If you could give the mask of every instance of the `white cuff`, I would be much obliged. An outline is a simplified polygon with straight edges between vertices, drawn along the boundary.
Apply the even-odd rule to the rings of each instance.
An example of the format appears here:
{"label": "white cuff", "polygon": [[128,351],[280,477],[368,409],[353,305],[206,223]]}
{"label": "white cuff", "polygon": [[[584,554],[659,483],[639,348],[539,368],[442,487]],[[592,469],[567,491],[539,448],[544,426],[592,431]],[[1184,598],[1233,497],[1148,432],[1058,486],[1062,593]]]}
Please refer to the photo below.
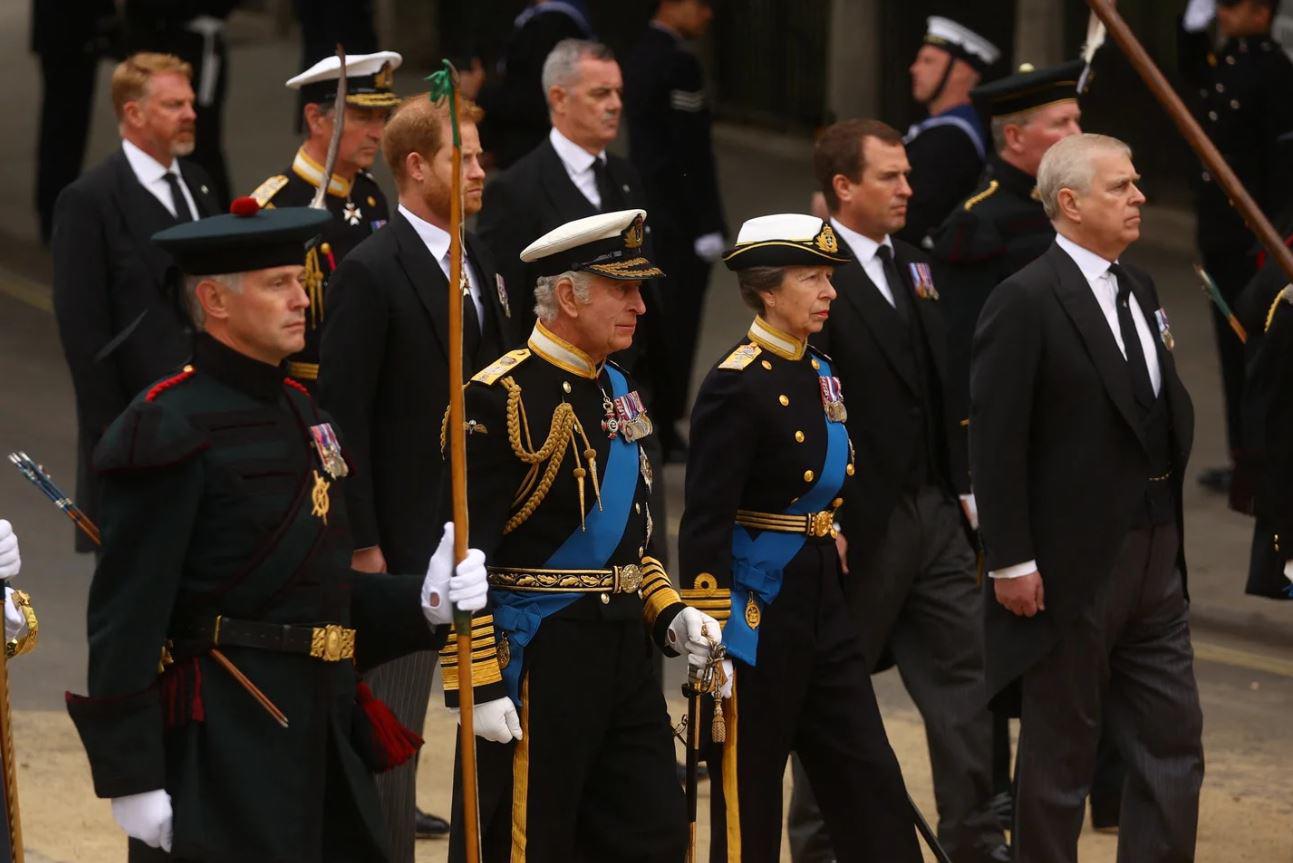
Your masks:
{"label": "white cuff", "polygon": [[1291,581],[1293,581],[1293,559],[1292,559],[1285,562],[1283,569],[1284,576]]}
{"label": "white cuff", "polygon": [[1036,560],[1029,560],[1029,561],[1003,568],[1003,569],[991,571],[988,576],[995,579],[1000,578],[1006,579],[1023,577],[1032,573],[1037,570]]}

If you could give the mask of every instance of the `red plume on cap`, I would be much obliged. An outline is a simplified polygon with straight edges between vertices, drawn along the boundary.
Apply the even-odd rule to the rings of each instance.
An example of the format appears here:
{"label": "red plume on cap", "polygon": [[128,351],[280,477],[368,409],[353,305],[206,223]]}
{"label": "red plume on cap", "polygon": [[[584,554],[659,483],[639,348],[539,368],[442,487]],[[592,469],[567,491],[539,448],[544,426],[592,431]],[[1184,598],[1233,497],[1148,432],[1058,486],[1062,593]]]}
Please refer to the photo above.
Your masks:
{"label": "red plume on cap", "polygon": [[255,216],[260,210],[260,206],[254,197],[247,196],[243,196],[234,199],[230,206],[230,213],[236,216],[243,217],[248,217]]}

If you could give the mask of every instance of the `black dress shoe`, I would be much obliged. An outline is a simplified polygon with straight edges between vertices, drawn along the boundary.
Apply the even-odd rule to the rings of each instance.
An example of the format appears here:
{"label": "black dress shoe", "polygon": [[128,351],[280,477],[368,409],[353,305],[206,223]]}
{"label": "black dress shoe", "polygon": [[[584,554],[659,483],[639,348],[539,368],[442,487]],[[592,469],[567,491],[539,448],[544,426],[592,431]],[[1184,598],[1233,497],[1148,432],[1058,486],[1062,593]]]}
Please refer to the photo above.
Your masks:
{"label": "black dress shoe", "polygon": [[1198,476],[1197,480],[1200,486],[1217,493],[1228,493],[1234,471],[1230,466],[1209,468],[1202,471]]}
{"label": "black dress shoe", "polygon": [[417,839],[431,839],[447,837],[450,831],[450,825],[448,821],[437,815],[425,813],[419,809],[416,813],[415,820],[415,835]]}

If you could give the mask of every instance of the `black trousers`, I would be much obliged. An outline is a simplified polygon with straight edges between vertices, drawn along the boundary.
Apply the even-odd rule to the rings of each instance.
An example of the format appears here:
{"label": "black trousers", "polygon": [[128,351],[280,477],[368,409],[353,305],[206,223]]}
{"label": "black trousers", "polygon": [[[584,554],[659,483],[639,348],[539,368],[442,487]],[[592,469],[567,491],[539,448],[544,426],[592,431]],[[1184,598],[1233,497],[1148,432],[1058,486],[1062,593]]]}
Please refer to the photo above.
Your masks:
{"label": "black trousers", "polygon": [[921,861],[911,809],[898,762],[889,744],[877,706],[861,644],[844,604],[834,543],[828,540],[808,542],[785,569],[780,595],[763,611],[756,666],[737,661],[735,691],[729,706],[727,742],[705,744],[711,779],[711,861],[774,862],[780,859],[783,775],[790,752],[797,752],[819,803],[837,858],[843,861]]}
{"label": "black trousers", "polygon": [[[659,682],[653,673],[650,646],[641,623],[576,620],[553,617],[545,620],[526,651],[520,717],[524,739],[504,745],[478,740],[477,747],[483,862],[500,863],[520,858],[530,863],[620,863],[680,863],[685,857],[688,835],[683,793],[676,775],[672,729]],[[465,860],[461,791],[456,769],[450,861]]]}
{"label": "black trousers", "polygon": [[35,203],[40,225],[41,243],[48,244],[51,236],[55,202],[62,189],[78,177],[82,167],[87,143],[98,58],[89,52],[57,53],[41,53],[42,95],[39,131],[37,145],[37,169]]}
{"label": "black trousers", "polygon": [[[1226,319],[1214,305],[1212,309],[1213,326],[1221,369],[1228,446],[1232,453],[1243,446],[1241,422],[1243,389],[1245,372],[1244,347]],[[1206,252],[1202,254],[1204,266],[1216,283],[1220,292],[1233,311],[1239,295],[1256,273],[1255,257],[1244,249],[1220,252]]]}
{"label": "black trousers", "polygon": [[1023,674],[1021,728],[1016,771],[1016,814],[1013,840],[1016,863],[1062,863],[1077,860],[1077,845],[1103,723],[1128,768],[1122,791],[1118,863],[1182,863],[1193,859],[1197,829],[1199,793],[1203,776],[1202,719],[1189,634],[1188,610],[1176,561],[1180,538],[1174,524],[1128,531],[1112,574],[1094,588],[1094,596],[1049,654]]}

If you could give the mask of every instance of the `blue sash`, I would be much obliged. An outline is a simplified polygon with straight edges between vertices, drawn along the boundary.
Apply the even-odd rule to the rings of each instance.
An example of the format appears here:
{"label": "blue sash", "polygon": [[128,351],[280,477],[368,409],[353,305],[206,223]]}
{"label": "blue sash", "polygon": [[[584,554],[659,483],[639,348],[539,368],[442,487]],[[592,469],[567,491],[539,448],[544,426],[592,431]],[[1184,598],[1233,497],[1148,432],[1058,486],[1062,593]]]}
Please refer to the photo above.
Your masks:
{"label": "blue sash", "polygon": [[[752,666],[757,662],[758,632],[746,622],[745,609],[752,596],[761,613],[779,595],[784,569],[806,542],[805,535],[763,530],[756,538],[743,526],[737,525],[733,528],[731,615],[722,633],[728,654]],[[830,421],[822,411],[827,435],[827,451],[817,482],[784,512],[789,515],[804,515],[826,509],[843,484],[849,452],[848,435],[844,423]],[[831,365],[819,356],[818,377],[831,377]]]}
{"label": "blue sash", "polygon": [[[601,508],[594,506],[586,516],[583,529],[576,529],[542,566],[549,569],[603,569],[622,539],[636,491],[640,469],[638,444],[617,435],[611,442],[610,451],[601,481]],[[579,593],[548,593],[500,590],[490,590],[490,599],[493,606],[494,626],[509,640],[510,660],[502,675],[508,694],[516,705],[520,706],[520,683],[524,662],[524,649],[536,634],[543,619],[567,607],[584,595]],[[611,383],[613,399],[628,394],[627,380],[619,370],[608,364],[604,366]]]}

